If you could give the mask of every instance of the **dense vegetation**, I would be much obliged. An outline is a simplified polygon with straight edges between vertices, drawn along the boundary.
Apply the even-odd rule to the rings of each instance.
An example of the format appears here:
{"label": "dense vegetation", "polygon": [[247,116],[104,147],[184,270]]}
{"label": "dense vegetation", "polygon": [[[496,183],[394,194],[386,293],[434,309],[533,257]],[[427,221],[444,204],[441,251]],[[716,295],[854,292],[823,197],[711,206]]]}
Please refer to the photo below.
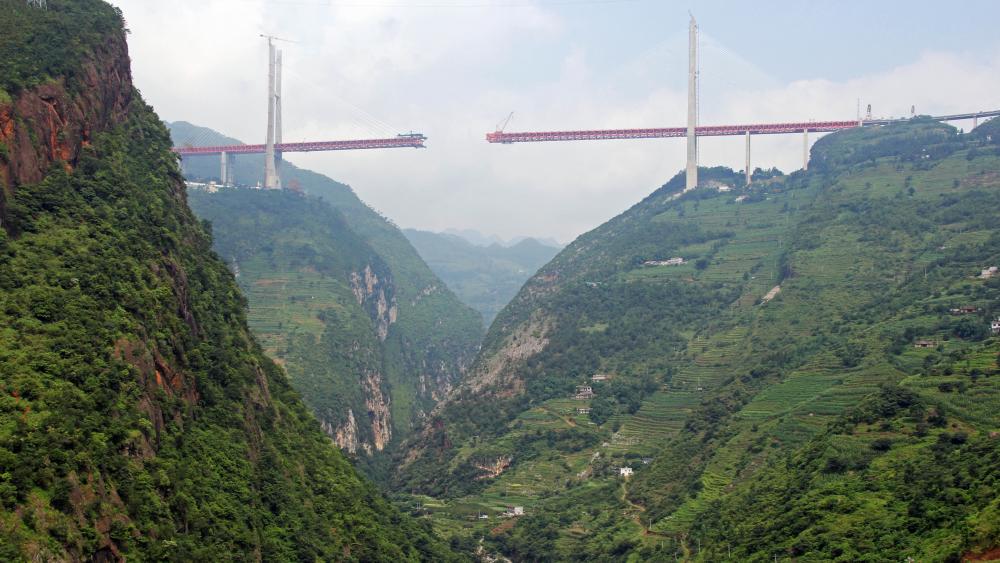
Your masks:
{"label": "dense vegetation", "polygon": [[[41,183],[19,186],[8,202],[6,230],[0,232],[0,558],[5,561],[76,560],[194,561],[291,560],[440,560],[452,557],[424,526],[396,512],[330,443],[275,364],[266,358],[245,325],[244,300],[227,268],[212,253],[208,234],[189,211],[169,135],[150,108],[135,93],[126,121],[105,132],[97,132],[72,169],[58,162]],[[51,0],[49,13],[28,8],[24,2],[4,2],[2,22],[15,21],[50,41],[53,52],[88,48],[78,37],[99,38],[111,13],[118,34],[123,24],[106,4],[92,0]],[[23,52],[3,34],[3,58],[35,57],[30,41]],[[43,80],[58,67],[22,71],[21,85]]]}
{"label": "dense vegetation", "polygon": [[485,246],[475,245],[456,235],[407,229],[404,233],[430,267],[456,294],[465,303],[477,310],[488,327],[498,313],[516,294],[525,281],[531,277],[538,269],[554,257],[560,249],[529,238],[507,246],[496,243]]}
{"label": "dense vegetation", "polygon": [[71,88],[77,86],[81,62],[106,42],[109,34],[121,31],[121,11],[107,4],[85,4],[69,0],[52,0],[46,10],[24,10],[25,2],[20,0],[0,0],[0,38],[0,104],[7,102],[22,90],[56,78],[65,79]]}
{"label": "dense vegetation", "polygon": [[[682,174],[622,215],[584,235],[538,272],[493,323],[469,382],[415,447],[414,461],[404,469],[401,487],[439,497],[428,501],[439,531],[458,537],[486,536],[488,545],[518,560],[548,559],[717,560],[882,560],[886,559],[951,560],[1000,546],[996,494],[1000,420],[993,406],[1000,397],[999,341],[988,327],[1000,312],[1000,278],[978,278],[981,269],[1000,264],[1000,158],[992,121],[965,136],[947,126],[917,118],[905,124],[832,134],[814,144],[810,173],[755,172],[752,185],[743,189],[740,176],[724,169],[705,170],[706,187],[681,195]],[[541,433],[592,434],[580,450],[533,450],[530,456],[518,455],[520,440]],[[498,525],[466,522],[470,510],[497,516],[505,504],[524,504],[527,516]],[[499,475],[481,469],[503,456],[511,457]],[[589,383],[596,396],[574,399],[575,387]],[[683,265],[644,264],[676,256],[686,259]],[[636,472],[629,480],[616,476],[624,466]],[[609,381],[589,381],[598,372],[610,376]]]}

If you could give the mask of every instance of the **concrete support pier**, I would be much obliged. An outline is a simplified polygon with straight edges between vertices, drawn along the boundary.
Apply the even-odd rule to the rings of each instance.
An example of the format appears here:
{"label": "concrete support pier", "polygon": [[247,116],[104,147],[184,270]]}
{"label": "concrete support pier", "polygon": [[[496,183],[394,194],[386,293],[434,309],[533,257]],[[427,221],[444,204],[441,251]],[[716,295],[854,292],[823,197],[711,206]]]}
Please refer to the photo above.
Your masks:
{"label": "concrete support pier", "polygon": [[696,20],[691,16],[689,27],[689,65],[688,88],[688,115],[686,136],[687,140],[686,192],[698,186],[698,176],[697,139],[696,132],[698,112],[697,101],[697,76],[698,72],[697,59],[697,27]]}
{"label": "concrete support pier", "polygon": [[746,154],[745,173],[746,179],[745,183],[748,187],[751,182],[751,136],[750,131],[747,131],[745,136],[746,138]]}
{"label": "concrete support pier", "polygon": [[809,152],[809,146],[808,129],[803,129],[803,170],[808,170]]}

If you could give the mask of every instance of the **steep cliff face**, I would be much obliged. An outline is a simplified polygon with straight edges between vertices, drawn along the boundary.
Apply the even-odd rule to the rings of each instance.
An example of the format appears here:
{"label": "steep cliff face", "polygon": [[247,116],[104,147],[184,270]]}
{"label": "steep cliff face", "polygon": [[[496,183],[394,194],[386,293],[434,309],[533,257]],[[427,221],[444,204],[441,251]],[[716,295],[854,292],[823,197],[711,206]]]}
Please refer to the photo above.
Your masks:
{"label": "steep cliff face", "polygon": [[106,41],[95,46],[94,50],[80,61],[80,67],[71,84],[65,75],[20,91],[9,101],[0,100],[0,183],[4,195],[0,200],[0,222],[4,217],[5,203],[18,185],[42,181],[51,164],[58,163],[70,170],[75,166],[81,150],[91,144],[95,135],[124,122],[133,94],[128,56],[124,33],[120,32],[106,36]]}
{"label": "steep cliff face", "polygon": [[381,279],[375,272],[369,263],[362,272],[352,272],[350,278],[351,287],[357,301],[368,313],[374,323],[379,340],[384,341],[388,334],[390,326],[397,321],[398,311],[394,288],[390,274],[384,272]]}
{"label": "steep cliff face", "polygon": [[[96,0],[49,0],[49,10],[37,10],[20,1],[0,0],[0,100],[10,96],[5,130],[16,149],[5,155],[7,230],[0,230],[0,561],[242,560],[246,561],[447,559],[453,557],[422,527],[394,510],[330,443],[277,366],[264,355],[246,325],[245,302],[226,267],[211,250],[211,239],[186,205],[184,188],[166,129],[130,86],[120,13]],[[34,69],[36,60],[65,51],[76,56]],[[94,81],[118,82],[118,89],[88,91]],[[47,39],[43,52],[31,49],[33,36]],[[18,88],[4,81],[16,76]],[[101,26],[80,30],[96,20]]]}

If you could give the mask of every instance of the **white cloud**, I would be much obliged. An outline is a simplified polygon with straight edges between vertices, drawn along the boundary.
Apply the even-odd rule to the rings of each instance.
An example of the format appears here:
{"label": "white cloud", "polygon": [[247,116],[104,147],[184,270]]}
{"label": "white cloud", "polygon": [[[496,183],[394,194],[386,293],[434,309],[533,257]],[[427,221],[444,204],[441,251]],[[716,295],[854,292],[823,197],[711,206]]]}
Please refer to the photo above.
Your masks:
{"label": "white cloud", "polygon": [[[602,38],[576,35],[572,25],[542,5],[508,9],[412,9],[271,3],[264,0],[211,0],[196,3],[119,0],[133,34],[129,37],[136,83],[165,120],[188,120],[252,142],[262,140],[265,121],[265,46],[257,35],[265,31],[300,41],[285,46],[285,140],[334,139],[417,130],[429,135],[428,149],[290,154],[289,160],[351,184],[361,197],[401,225],[432,229],[473,228],[503,236],[542,235],[567,240],[594,227],[639,200],[683,167],[684,148],[682,139],[529,144],[506,146],[487,145],[483,135],[512,110],[517,113],[509,129],[570,129],[682,125],[685,114],[686,35],[683,21],[677,34],[608,70],[591,62],[602,47]],[[919,113],[941,113],[1000,106],[1000,55],[985,60],[960,53],[923,53],[909,64],[844,81],[812,79],[781,84],[714,37],[702,35],[702,122],[709,123],[852,118],[857,97],[874,106],[876,115],[904,115],[915,104]],[[754,138],[753,166],[801,167],[801,137]],[[743,139],[721,138],[702,140],[701,163],[743,167]]]}

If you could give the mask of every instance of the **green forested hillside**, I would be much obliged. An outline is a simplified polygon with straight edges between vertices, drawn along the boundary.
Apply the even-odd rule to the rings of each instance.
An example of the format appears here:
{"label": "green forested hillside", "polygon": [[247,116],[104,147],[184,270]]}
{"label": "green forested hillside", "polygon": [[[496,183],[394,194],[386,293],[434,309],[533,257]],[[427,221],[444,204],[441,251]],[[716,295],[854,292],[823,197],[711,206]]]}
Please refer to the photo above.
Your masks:
{"label": "green forested hillside", "polygon": [[[916,119],[908,123],[832,134],[814,144],[810,173],[760,174],[749,188],[741,188],[738,175],[724,169],[704,170],[702,180],[734,186],[733,192],[706,187],[681,195],[682,174],[625,213],[576,240],[530,280],[492,325],[468,381],[414,445],[398,486],[427,496],[439,530],[464,538],[485,534],[492,546],[515,559],[752,560],[947,560],[999,546],[997,476],[1000,339],[990,333],[990,321],[1000,315],[1000,279],[978,277],[982,269],[1000,264],[1000,137]],[[483,511],[496,518],[506,504],[524,505],[527,515],[505,523],[469,524],[463,515]],[[591,385],[595,397],[574,399],[577,385]],[[645,265],[682,256],[683,265]],[[628,479],[618,475],[623,466],[635,471]]]}
{"label": "green forested hillside", "polygon": [[237,281],[249,297],[249,323],[268,353],[284,365],[294,385],[340,445],[353,453],[374,453],[406,436],[423,412],[429,412],[459,375],[478,344],[479,322],[474,312],[462,306],[440,281],[428,287],[411,302],[404,302],[399,287],[402,283],[387,260],[350,228],[342,214],[322,200],[285,190],[226,189],[216,193],[192,191],[189,196],[193,211],[212,224],[216,251],[237,271]]}
{"label": "green forested hillside", "polygon": [[543,265],[553,258],[559,249],[530,238],[525,239],[509,246],[504,246],[495,243],[488,246],[477,246],[456,235],[407,229],[404,233],[428,265],[457,295],[462,301],[479,311],[487,327],[499,312],[514,296],[526,280],[530,277]]}
{"label": "green forested hillside", "polygon": [[[35,56],[24,35],[45,37],[49,48],[78,51],[79,59],[30,69],[0,104],[0,115],[12,116],[23,133],[38,125],[30,110],[40,97],[75,119],[74,108],[88,107],[80,122],[64,118],[59,136],[17,135],[3,158],[13,175],[3,178],[7,198],[0,238],[0,558],[4,561],[143,561],[440,560],[454,557],[425,527],[395,511],[329,442],[279,369],[263,353],[245,325],[244,300],[226,266],[212,254],[210,237],[187,208],[184,188],[166,129],[130,85],[123,23],[115,10],[97,0],[49,0],[47,12],[18,1],[1,2],[0,53],[21,60]],[[95,69],[98,75],[113,67],[130,89],[86,107],[89,92],[68,87],[77,64]],[[15,158],[38,154],[54,155],[41,182],[22,181]],[[99,56],[79,36],[98,36]],[[50,151],[49,142],[58,142],[66,151]],[[113,100],[127,101],[121,115]],[[87,136],[75,137],[78,124]]]}

